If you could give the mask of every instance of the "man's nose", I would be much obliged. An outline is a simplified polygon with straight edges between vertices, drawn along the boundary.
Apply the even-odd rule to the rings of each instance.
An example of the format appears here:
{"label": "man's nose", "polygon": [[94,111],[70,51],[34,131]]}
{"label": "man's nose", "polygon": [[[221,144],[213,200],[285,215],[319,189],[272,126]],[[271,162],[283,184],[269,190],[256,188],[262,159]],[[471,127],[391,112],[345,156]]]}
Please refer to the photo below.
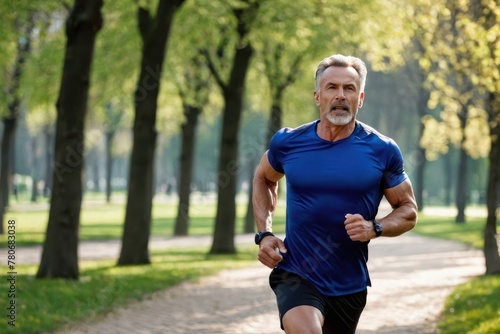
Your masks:
{"label": "man's nose", "polygon": [[344,100],[345,98],[344,92],[343,88],[339,88],[336,95],[336,99],[339,100]]}

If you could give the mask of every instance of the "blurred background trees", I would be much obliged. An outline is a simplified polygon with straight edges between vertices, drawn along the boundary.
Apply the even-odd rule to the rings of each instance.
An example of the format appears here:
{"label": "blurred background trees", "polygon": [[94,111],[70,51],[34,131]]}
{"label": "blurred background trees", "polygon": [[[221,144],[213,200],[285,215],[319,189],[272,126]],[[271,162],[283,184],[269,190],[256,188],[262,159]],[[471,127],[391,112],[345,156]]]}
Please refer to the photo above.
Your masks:
{"label": "blurred background trees", "polygon": [[[315,67],[321,59],[335,53],[356,55],[365,60],[369,68],[365,104],[357,117],[396,140],[404,153],[406,170],[413,182],[420,211],[429,205],[454,205],[457,209],[456,222],[465,223],[467,205],[487,205],[488,216],[485,226],[485,252],[489,270],[498,272],[497,232],[500,174],[500,132],[499,81],[500,49],[499,4],[488,0],[416,0],[355,0],[347,3],[335,0],[293,1],[245,0],[179,1],[165,22],[157,16],[169,1],[105,1],[102,10],[104,24],[96,39],[82,142],[85,148],[81,191],[106,192],[106,201],[121,201],[126,212],[121,263],[147,263],[152,201],[155,197],[175,201],[179,204],[173,235],[189,235],[189,208],[197,205],[190,200],[193,193],[217,201],[212,253],[235,253],[234,236],[238,222],[235,213],[236,197],[250,197],[253,171],[274,132],[282,126],[295,127],[318,117],[313,98]],[[0,218],[15,196],[28,196],[32,202],[46,202],[54,190],[55,152],[56,102],[60,89],[66,38],[63,27],[74,3],[56,1],[5,1],[0,2],[4,18],[1,23],[0,85],[1,115]],[[147,49],[159,45],[155,38],[164,38],[168,53]],[[244,231],[252,232],[254,222],[249,208]],[[135,246],[127,246],[126,240],[133,240]]]}

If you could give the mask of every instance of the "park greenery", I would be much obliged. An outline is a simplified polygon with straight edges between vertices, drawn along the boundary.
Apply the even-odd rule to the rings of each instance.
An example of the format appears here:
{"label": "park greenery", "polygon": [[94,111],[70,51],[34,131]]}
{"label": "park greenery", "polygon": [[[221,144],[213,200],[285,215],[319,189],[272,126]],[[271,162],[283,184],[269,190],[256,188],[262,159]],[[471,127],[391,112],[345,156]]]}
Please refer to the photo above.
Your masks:
{"label": "park greenery", "polygon": [[[217,195],[211,253],[234,253],[236,194],[251,191],[253,170],[274,132],[282,126],[296,126],[318,117],[312,98],[314,68],[320,59],[333,53],[356,54],[367,61],[369,72],[365,106],[357,117],[395,139],[401,147],[420,210],[431,203],[457,206],[456,223],[464,223],[466,204],[486,204],[488,213],[485,224],[485,256],[489,273],[500,271],[496,234],[500,160],[498,139],[499,43],[498,4],[489,0],[439,1],[418,0],[298,1],[235,0],[207,1],[77,1],[73,4],[57,1],[0,1],[5,17],[0,25],[2,49],[0,60],[3,109],[0,178],[0,217],[2,221],[12,195],[30,191],[33,202],[51,198],[41,276],[78,278],[76,248],[83,191],[106,192],[106,202],[110,202],[114,191],[127,191],[119,264],[149,264],[148,246],[153,195],[176,192],[179,198],[173,235],[189,235],[191,191]],[[246,231],[252,230],[252,208],[249,204]],[[74,253],[73,257],[57,258],[57,253]]]}
{"label": "park greenery", "polygon": [[[6,233],[6,221],[14,217],[30,228],[16,236],[19,245],[43,244],[43,254],[36,278],[79,280],[93,271],[79,271],[77,248],[79,240],[122,239],[122,246],[116,265],[151,265],[150,235],[212,234],[213,242],[208,254],[237,254],[234,238],[237,233],[253,231],[251,200],[245,208],[237,207],[238,196],[251,194],[253,171],[272,134],[282,126],[294,127],[318,118],[312,95],[314,87],[313,74],[318,61],[334,53],[352,54],[365,59],[369,69],[365,102],[357,118],[395,139],[404,153],[406,170],[412,180],[419,209],[435,204],[457,207],[457,216],[444,223],[439,220],[440,236],[480,230],[487,274],[500,274],[500,260],[497,237],[500,172],[500,7],[496,1],[486,0],[296,0],[173,0],[77,0],[73,2],[53,0],[0,0],[3,19],[0,23],[0,86],[1,116],[0,177],[0,234]],[[82,209],[82,200],[90,194],[106,194],[101,200],[110,206]],[[487,215],[479,221],[465,214],[469,204],[486,206]],[[202,205],[192,206],[193,194],[212,199],[215,207],[209,216]],[[35,209],[13,211],[13,202],[28,195]],[[154,199],[166,196],[176,200],[163,208],[154,205]],[[239,227],[237,218],[245,216],[247,223]],[[35,207],[48,203],[40,212]]]}
{"label": "park greenery", "polygon": [[[7,332],[35,333],[56,331],[66,327],[99,318],[117,307],[148,298],[157,291],[165,289],[187,280],[195,280],[199,277],[214,274],[223,269],[245,267],[256,263],[256,248],[249,233],[248,243],[238,245],[238,255],[209,255],[205,247],[184,247],[172,249],[156,249],[152,251],[152,263],[147,266],[134,265],[116,267],[113,259],[91,260],[80,261],[81,280],[33,280],[38,267],[34,264],[23,264],[18,266],[18,320],[15,328],[7,328]],[[448,298],[442,311],[439,326],[442,334],[461,333],[493,333],[500,330],[498,319],[500,280],[499,275],[485,275],[473,279],[457,288]],[[105,194],[86,197],[82,210],[82,225],[81,236],[83,240],[120,240],[122,227],[119,218],[123,216],[122,203],[104,204]],[[419,234],[464,242],[481,250],[483,241],[482,235],[484,215],[484,206],[481,215],[474,215],[467,224],[459,225],[468,233],[456,233],[455,224],[451,216],[435,216],[422,214],[415,230]],[[37,208],[25,201],[14,204],[11,213],[20,222],[18,236],[20,246],[41,244],[46,224],[36,224],[47,220],[47,211],[42,207]],[[153,208],[152,237],[170,237],[176,214],[176,206],[167,200],[155,200]],[[211,235],[212,220],[216,207],[213,202],[191,207],[193,213],[192,222],[193,235]],[[237,200],[237,234],[242,232],[246,206],[244,198]],[[276,215],[276,232],[281,233],[284,229],[284,211],[281,205]],[[0,284],[2,290],[7,291],[9,282],[4,280]],[[6,236],[0,236],[3,244]]]}

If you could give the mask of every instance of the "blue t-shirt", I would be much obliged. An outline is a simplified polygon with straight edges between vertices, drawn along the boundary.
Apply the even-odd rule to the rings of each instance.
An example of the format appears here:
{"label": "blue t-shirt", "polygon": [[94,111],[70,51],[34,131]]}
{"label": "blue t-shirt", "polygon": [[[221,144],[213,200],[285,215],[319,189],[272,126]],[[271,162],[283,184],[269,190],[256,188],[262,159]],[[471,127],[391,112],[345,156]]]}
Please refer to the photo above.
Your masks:
{"label": "blue t-shirt", "polygon": [[399,148],[393,140],[382,135],[372,128],[358,121],[353,132],[349,137],[333,142],[322,139],[317,135],[316,130],[319,119],[294,129],[286,128],[280,130],[273,136],[268,153],[269,162],[274,169],[286,175],[286,236],[284,241],[287,249],[278,267],[297,274],[309,280],[323,295],[336,296],[354,293],[361,291],[371,284],[367,267],[368,253],[368,242],[352,242],[344,228],[345,214],[362,214],[365,220],[375,219],[384,189],[397,186],[407,178],[403,165],[403,159]]}

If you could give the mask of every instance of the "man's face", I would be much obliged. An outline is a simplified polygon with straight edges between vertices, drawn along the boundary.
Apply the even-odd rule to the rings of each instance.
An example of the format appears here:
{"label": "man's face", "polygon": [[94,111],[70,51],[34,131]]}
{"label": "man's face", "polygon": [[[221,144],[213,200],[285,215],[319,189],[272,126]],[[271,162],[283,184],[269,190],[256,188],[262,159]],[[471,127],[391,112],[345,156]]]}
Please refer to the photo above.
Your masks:
{"label": "man's face", "polygon": [[358,74],[354,68],[350,67],[339,67],[331,66],[325,70],[320,78],[318,88],[314,93],[316,104],[320,111],[320,120],[324,122],[328,122],[338,126],[343,126],[351,122],[354,122],[358,109],[362,106],[364,98],[364,92],[360,91],[360,79]]}

